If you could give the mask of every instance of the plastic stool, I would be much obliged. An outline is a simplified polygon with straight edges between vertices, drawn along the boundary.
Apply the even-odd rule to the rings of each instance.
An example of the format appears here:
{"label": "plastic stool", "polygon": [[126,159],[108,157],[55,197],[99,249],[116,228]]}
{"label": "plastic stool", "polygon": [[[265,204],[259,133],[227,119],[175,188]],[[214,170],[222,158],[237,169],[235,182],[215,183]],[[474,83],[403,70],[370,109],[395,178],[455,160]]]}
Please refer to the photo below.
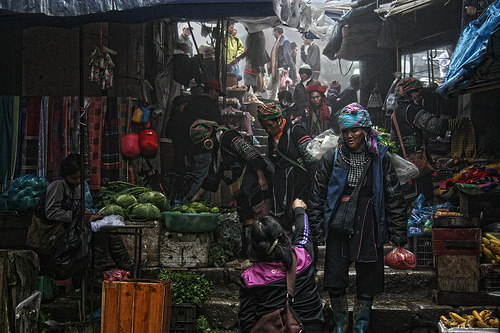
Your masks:
{"label": "plastic stool", "polygon": [[62,287],[64,287],[66,293],[73,288],[72,280],[71,276],[70,278],[63,280],[56,280],[56,283],[59,288]]}

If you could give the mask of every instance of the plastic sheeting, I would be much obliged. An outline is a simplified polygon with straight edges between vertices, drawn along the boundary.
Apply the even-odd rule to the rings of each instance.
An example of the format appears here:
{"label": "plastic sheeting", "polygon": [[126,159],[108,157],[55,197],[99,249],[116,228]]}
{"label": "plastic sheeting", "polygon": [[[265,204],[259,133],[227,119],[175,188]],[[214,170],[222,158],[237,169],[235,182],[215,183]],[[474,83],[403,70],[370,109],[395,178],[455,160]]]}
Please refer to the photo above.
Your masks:
{"label": "plastic sheeting", "polygon": [[459,87],[466,84],[473,76],[477,68],[481,66],[488,55],[487,48],[491,35],[500,31],[500,0],[497,0],[489,6],[487,10],[479,19],[472,21],[466,29],[462,33],[456,47],[451,61],[449,67],[445,82],[438,87],[437,91],[442,94],[446,94]]}

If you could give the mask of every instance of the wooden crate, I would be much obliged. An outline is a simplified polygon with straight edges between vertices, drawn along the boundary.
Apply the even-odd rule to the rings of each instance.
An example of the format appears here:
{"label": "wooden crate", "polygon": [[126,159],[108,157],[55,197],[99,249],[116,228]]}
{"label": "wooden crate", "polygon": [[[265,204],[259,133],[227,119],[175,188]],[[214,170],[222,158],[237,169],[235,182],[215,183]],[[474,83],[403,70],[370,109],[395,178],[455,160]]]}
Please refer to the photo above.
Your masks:
{"label": "wooden crate", "polygon": [[132,333],[160,333],[169,332],[171,311],[172,283],[168,281],[156,280],[139,280],[115,281],[104,281],[102,295],[102,308],[101,333],[119,333],[123,332]]}
{"label": "wooden crate", "polygon": [[444,228],[434,228],[432,232],[433,250],[433,255],[470,255],[479,256],[481,246],[480,238],[481,240],[481,229],[477,228],[467,228],[458,229]]}
{"label": "wooden crate", "polygon": [[477,292],[479,288],[480,273],[479,272],[479,256],[475,255],[435,255],[435,261],[437,273],[438,287],[438,291],[463,292]]}

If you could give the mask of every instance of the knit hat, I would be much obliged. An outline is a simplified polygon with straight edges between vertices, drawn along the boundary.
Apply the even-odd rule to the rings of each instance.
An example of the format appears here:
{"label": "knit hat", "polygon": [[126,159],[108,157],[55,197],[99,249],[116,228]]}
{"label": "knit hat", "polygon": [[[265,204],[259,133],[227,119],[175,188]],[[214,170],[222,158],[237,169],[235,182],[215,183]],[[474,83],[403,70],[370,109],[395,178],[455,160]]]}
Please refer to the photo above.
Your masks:
{"label": "knit hat", "polygon": [[312,70],[310,66],[306,64],[302,64],[304,65],[300,66],[299,70],[299,74],[303,74],[302,73],[309,75],[307,76],[312,76]]}
{"label": "knit hat", "polygon": [[396,95],[398,99],[406,99],[410,97],[409,94],[412,91],[418,90],[422,88],[423,88],[423,84],[418,79],[412,78],[408,77],[410,78],[405,78],[399,82],[396,86]]}
{"label": "knit hat", "polygon": [[265,120],[270,120],[282,117],[282,112],[281,108],[279,104],[274,102],[272,102],[268,104],[263,104],[259,105],[258,110],[258,118],[260,122],[264,121]]}
{"label": "knit hat", "polygon": [[[368,128],[368,134],[366,143],[369,151],[377,155],[379,151],[378,148],[378,144],[381,140],[381,136],[379,132],[373,128],[368,111],[361,106],[357,103],[351,103],[342,109],[338,119],[339,125],[342,130],[351,128],[355,128],[359,127]],[[343,135],[339,139],[339,144],[343,142]]]}
{"label": "knit hat", "polygon": [[315,84],[306,87],[306,92],[309,93],[316,91],[317,92],[322,93],[320,94],[325,94],[326,90],[327,90],[327,86],[323,86],[320,84]]}
{"label": "knit hat", "polygon": [[190,130],[189,134],[191,139],[193,143],[197,144],[202,142],[211,136],[218,127],[217,122],[200,119],[198,119],[190,126]]}

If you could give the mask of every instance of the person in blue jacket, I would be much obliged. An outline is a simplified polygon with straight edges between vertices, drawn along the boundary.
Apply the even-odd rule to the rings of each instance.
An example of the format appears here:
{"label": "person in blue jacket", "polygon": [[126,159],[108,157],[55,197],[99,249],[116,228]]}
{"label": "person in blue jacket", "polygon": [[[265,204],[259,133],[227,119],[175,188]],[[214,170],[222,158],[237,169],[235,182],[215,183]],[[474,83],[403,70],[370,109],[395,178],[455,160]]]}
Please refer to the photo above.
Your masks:
{"label": "person in blue jacket", "polygon": [[307,207],[301,199],[295,199],[292,205],[295,222],[295,230],[291,239],[286,234],[278,221],[268,216],[254,222],[248,236],[249,256],[255,264],[241,275],[239,320],[240,332],[245,333],[251,332],[253,328],[262,316],[284,307],[287,295],[286,272],[292,263],[292,255],[296,255],[296,278],[292,306],[307,333],[323,333],[325,322],[322,303],[315,280],[315,272],[313,244],[310,235],[309,222],[305,211]]}
{"label": "person in blue jacket", "polygon": [[343,134],[339,138],[339,147],[326,152],[315,175],[309,198],[308,209],[314,239],[318,243],[326,239],[326,249],[324,287],[329,292],[335,325],[334,333],[346,332],[348,321],[348,310],[346,292],[349,280],[349,267],[354,261],[356,269],[356,287],[357,293],[354,308],[354,332],[367,332],[369,324],[373,297],[384,290],[384,260],[383,245],[390,242],[396,246],[404,246],[407,241],[407,209],[396,172],[387,153],[388,147],[380,144],[380,135],[373,127],[367,111],[359,104],[353,103],[344,107],[339,116],[339,124]]}

